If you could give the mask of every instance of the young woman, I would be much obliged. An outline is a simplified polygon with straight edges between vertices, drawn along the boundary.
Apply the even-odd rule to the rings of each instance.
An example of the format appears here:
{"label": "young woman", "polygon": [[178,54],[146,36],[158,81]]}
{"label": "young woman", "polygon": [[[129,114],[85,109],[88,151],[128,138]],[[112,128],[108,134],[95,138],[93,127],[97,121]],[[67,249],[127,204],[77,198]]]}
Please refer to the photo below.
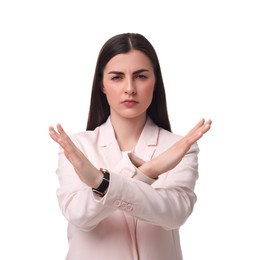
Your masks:
{"label": "young woman", "polygon": [[181,260],[182,256],[179,235],[179,229],[185,222],[192,212],[196,199],[194,189],[198,174],[198,162],[197,155],[199,151],[196,141],[211,128],[211,120],[206,121],[202,119],[186,136],[182,137],[171,132],[170,123],[168,118],[164,86],[159,63],[155,50],[148,40],[140,34],[127,33],[114,36],[106,42],[99,53],[93,83],[87,130],[73,135],[68,136],[59,123],[56,130],[50,126],[49,131],[51,138],[61,146],[59,156],[57,173],[60,185],[57,191],[57,195],[61,211],[68,222],[68,234],[69,248],[66,260],[102,260]]}

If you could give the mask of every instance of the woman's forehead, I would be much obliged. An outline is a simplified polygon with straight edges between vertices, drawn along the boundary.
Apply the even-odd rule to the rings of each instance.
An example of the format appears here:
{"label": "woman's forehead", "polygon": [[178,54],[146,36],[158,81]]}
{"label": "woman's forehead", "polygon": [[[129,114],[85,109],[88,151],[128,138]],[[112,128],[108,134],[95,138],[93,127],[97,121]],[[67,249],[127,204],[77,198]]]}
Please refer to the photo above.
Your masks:
{"label": "woman's forehead", "polygon": [[125,71],[130,70],[134,71],[142,69],[150,70],[153,67],[151,61],[146,54],[138,50],[134,50],[127,53],[123,53],[115,55],[114,57],[110,59],[108,63],[106,64],[105,69],[107,71]]}

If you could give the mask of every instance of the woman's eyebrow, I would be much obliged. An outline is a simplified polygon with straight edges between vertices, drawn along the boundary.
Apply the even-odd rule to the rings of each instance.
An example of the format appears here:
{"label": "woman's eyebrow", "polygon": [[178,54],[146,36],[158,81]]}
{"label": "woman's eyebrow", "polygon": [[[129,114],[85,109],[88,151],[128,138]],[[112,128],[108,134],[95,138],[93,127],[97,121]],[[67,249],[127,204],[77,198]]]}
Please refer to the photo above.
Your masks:
{"label": "woman's eyebrow", "polygon": [[118,71],[111,71],[107,73],[110,74],[116,74],[123,75],[125,73]]}
{"label": "woman's eyebrow", "polygon": [[[147,72],[150,70],[146,69],[141,69],[134,71],[133,74],[138,74],[143,72]],[[124,73],[119,71],[111,71],[107,73],[110,74],[124,75]]]}
{"label": "woman's eyebrow", "polygon": [[133,72],[133,74],[138,74],[144,72],[148,72],[150,70],[146,69],[140,69],[138,70]]}

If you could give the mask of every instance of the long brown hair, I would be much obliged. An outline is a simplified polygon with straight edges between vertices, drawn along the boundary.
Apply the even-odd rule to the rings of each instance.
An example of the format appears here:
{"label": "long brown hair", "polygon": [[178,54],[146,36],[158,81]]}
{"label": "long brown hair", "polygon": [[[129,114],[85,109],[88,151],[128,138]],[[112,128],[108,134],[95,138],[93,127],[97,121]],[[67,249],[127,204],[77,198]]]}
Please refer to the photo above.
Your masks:
{"label": "long brown hair", "polygon": [[159,62],[155,49],[147,39],[143,35],[135,33],[124,33],[112,37],[104,44],[100,51],[97,61],[93,80],[91,98],[87,126],[86,130],[93,130],[106,121],[110,114],[110,108],[105,95],[102,91],[103,72],[106,65],[109,61],[112,58],[116,55],[123,53],[127,53],[132,50],[138,50],[146,54],[152,63],[155,75],[155,85],[152,102],[147,110],[147,114],[153,121],[157,125],[171,132],[171,128],[167,110],[166,98],[163,80]]}

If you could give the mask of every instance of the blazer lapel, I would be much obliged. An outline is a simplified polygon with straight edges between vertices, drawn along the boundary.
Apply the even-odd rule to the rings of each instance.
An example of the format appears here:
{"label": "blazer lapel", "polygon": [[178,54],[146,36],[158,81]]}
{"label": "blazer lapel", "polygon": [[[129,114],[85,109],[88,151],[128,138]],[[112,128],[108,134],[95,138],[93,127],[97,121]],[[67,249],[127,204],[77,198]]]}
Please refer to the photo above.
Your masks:
{"label": "blazer lapel", "polygon": [[145,125],[138,142],[134,150],[134,153],[145,161],[147,161],[151,160],[156,150],[157,145],[158,141],[159,131],[159,127],[153,123],[153,121],[149,118],[148,117]]}
{"label": "blazer lapel", "polygon": [[118,163],[121,159],[121,152],[119,146],[115,137],[115,134],[109,118],[108,118],[106,122],[102,125],[100,127],[100,132],[99,143],[98,143],[102,157],[105,162],[106,166],[110,169],[114,168]]}
{"label": "blazer lapel", "polygon": [[[114,130],[110,121],[109,117],[104,124],[100,126],[100,132],[99,143],[98,143],[102,157],[105,162],[107,168],[113,169],[121,161],[122,157],[120,149],[115,136]],[[147,120],[136,146],[135,145],[134,153],[139,157],[146,161],[151,160],[156,150],[158,140],[159,132],[159,127],[153,123],[153,121],[148,117]]]}

